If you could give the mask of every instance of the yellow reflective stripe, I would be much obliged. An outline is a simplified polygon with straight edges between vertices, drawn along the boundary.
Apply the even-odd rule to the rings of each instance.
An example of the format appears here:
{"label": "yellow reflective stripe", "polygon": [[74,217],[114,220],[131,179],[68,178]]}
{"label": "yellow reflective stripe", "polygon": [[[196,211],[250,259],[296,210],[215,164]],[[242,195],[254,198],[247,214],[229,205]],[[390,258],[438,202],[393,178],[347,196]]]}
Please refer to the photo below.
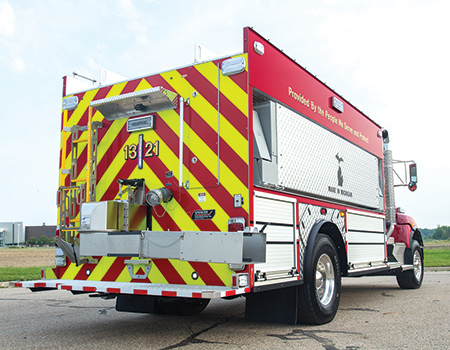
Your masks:
{"label": "yellow reflective stripe", "polygon": [[[213,221],[217,227],[224,229],[226,227],[229,216],[209,193],[207,188],[203,188],[188,190],[188,192],[202,209],[211,209],[211,207],[217,208]],[[184,127],[191,137],[190,148],[196,155],[203,155],[198,158],[202,161],[206,168],[211,169],[217,169],[217,156],[189,126],[185,122]],[[220,165],[220,182],[231,195],[235,193],[247,193],[247,188],[221,160]],[[179,135],[179,129],[176,121],[172,116],[164,119],[173,132]],[[178,157],[172,153],[168,146],[166,152],[164,159],[173,156],[173,160],[169,162],[177,169]],[[200,181],[183,165],[183,174],[187,174],[197,183]],[[206,202],[198,202],[198,192],[206,193]],[[185,227],[186,221],[182,220],[182,226],[176,223],[181,227]],[[249,203],[245,203],[246,209]],[[191,219],[188,215],[188,220],[191,221]],[[174,220],[179,218],[172,217]],[[185,210],[182,210],[181,216]],[[234,189],[230,193],[230,189]]]}
{"label": "yellow reflective stripe", "polygon": [[103,257],[92,271],[87,280],[95,281],[99,281],[103,278],[114,262],[116,258],[110,257]]}
{"label": "yellow reflective stripe", "polygon": [[[183,126],[191,139],[190,145],[189,145],[192,152],[197,155],[202,155],[199,159],[209,170],[217,168],[217,156],[203,141],[189,126],[186,122]],[[231,189],[237,193],[247,193],[247,188],[226,165],[226,164],[220,161],[220,182],[229,193]],[[174,118],[166,118],[166,122],[175,134],[179,135],[179,132],[177,122]],[[247,149],[246,154],[248,154],[247,144],[246,142],[245,149]],[[184,170],[187,174],[188,170],[185,166]],[[205,188],[198,192],[205,192]],[[247,208],[248,203],[245,203],[245,208]],[[229,219],[220,218],[226,221]],[[195,178],[192,174],[191,177]],[[203,202],[198,204],[204,204]],[[232,195],[235,193],[230,193]]]}
{"label": "yellow reflective stripe", "polygon": [[104,98],[113,97],[111,96],[116,96],[120,95],[122,91],[125,87],[127,83],[128,82],[124,82],[113,85],[112,87],[108,93]]}
{"label": "yellow reflective stripe", "polygon": [[[111,182],[123,167],[126,161],[122,153],[123,152],[118,152],[111,163],[108,167],[99,182],[98,180],[96,189],[97,193],[97,200],[101,199],[111,184]],[[137,143],[139,138],[138,134],[132,133],[128,138],[125,143]]]}
{"label": "yellow reflective stripe", "polygon": [[150,88],[152,87],[148,82],[146,79],[142,79],[136,88],[135,91],[138,91]]}
{"label": "yellow reflective stripe", "polygon": [[52,268],[45,268],[44,274],[44,278],[47,279],[55,279],[57,278],[55,273],[54,272]]}
{"label": "yellow reflective stripe", "polygon": [[226,286],[231,286],[232,281],[231,280],[231,275],[234,274],[234,271],[229,269],[227,264],[213,263],[209,263],[209,264],[214,271],[219,277]]}
{"label": "yellow reflective stripe", "polygon": [[[244,115],[248,115],[248,98],[247,93],[240,88],[230,77],[220,74],[220,92],[230,100]],[[207,62],[199,65],[195,65],[195,67],[206,79],[218,89],[219,88],[218,81],[218,67],[212,62]],[[246,59],[246,55],[239,55],[242,56]]]}
{"label": "yellow reflective stripe", "polygon": [[80,270],[82,266],[76,267],[74,263],[71,263],[61,278],[62,279],[74,279]]}
{"label": "yellow reflective stripe", "polygon": [[100,142],[97,147],[97,164],[98,164],[109,149],[128,120],[124,118],[125,119],[120,119],[115,121],[108,127],[105,135]]}
{"label": "yellow reflective stripe", "polygon": [[[159,205],[153,209],[155,215],[159,216],[163,215],[167,213],[177,225],[178,227],[182,228],[187,231],[197,231],[199,228],[190,217],[183,208],[177,201],[170,201],[170,202]],[[155,187],[149,187],[150,189],[164,187],[164,185],[153,172],[145,162],[142,170],[136,169],[134,171],[139,171],[140,177],[144,177],[146,182],[149,181],[148,184],[155,184]]]}
{"label": "yellow reflective stripe", "polygon": [[247,165],[248,163],[248,142],[227,119],[220,115],[220,136],[236,153]]}
{"label": "yellow reflective stripe", "polygon": [[[95,89],[85,93],[78,106],[74,111],[71,117],[67,126],[77,125],[85,112],[96,95],[99,89]],[[123,82],[112,86],[111,90],[108,93],[105,98],[118,95],[122,92],[127,82]],[[93,121],[100,121],[104,119],[100,112],[96,111],[93,116]],[[78,154],[79,156],[87,145],[87,144],[81,144],[78,148]],[[64,164],[71,163],[72,151],[67,156]],[[88,137],[88,133],[89,132],[85,131],[80,135],[80,139]],[[97,161],[97,164],[105,153],[103,151],[102,155],[98,154]],[[112,142],[117,135],[110,135],[111,139],[106,139]],[[85,171],[86,166],[78,172]]]}
{"label": "yellow reflective stripe", "polygon": [[95,96],[99,90],[100,89],[93,89],[95,90],[88,91],[84,94],[77,107],[72,113],[68,122],[67,126],[70,126],[77,125],[85,112],[87,109],[90,103]]}
{"label": "yellow reflective stripe", "polygon": [[151,269],[148,277],[151,282],[154,283],[168,284],[168,282],[167,280],[161,272],[153,261],[152,260]]}
{"label": "yellow reflective stripe", "polygon": [[[220,136],[228,145],[232,146],[233,150],[248,164],[248,142],[234,127],[226,118],[220,115]],[[217,123],[218,111],[199,93],[195,98],[190,98],[190,107],[196,111],[208,124],[211,128],[217,132]],[[190,97],[194,89],[177,71],[172,71],[161,74],[161,75],[182,97]],[[174,124],[179,125],[179,119],[173,118],[169,118],[165,122],[172,121],[171,128],[175,131],[173,127]],[[178,116],[174,111],[171,112]]]}
{"label": "yellow reflective stripe", "polygon": [[[61,155],[61,167],[62,169],[66,169],[66,163],[67,143],[68,134],[63,129],[61,137],[62,148]],[[64,109],[63,114],[63,127],[64,129],[67,125],[68,115],[68,111]],[[59,176],[60,178],[60,186],[64,186],[65,182],[66,174],[62,174],[60,170]]]}
{"label": "yellow reflective stripe", "polygon": [[152,231],[164,231],[160,225],[156,220],[153,220],[152,223]]}
{"label": "yellow reflective stripe", "polygon": [[[215,209],[216,213],[214,217],[211,221],[216,225],[218,229],[222,231],[226,231],[229,216],[223,209],[220,205],[207,190],[206,188],[201,188],[197,189],[188,190],[188,192],[193,198],[196,203],[202,210]],[[198,193],[206,193],[206,198],[204,202],[198,202]],[[188,220],[192,220],[190,216]],[[183,225],[185,224],[183,221]]]}
{"label": "yellow reflective stripe", "polygon": [[199,276],[197,280],[192,279],[192,273],[195,271],[189,263],[185,261],[175,260],[176,259],[171,259],[170,261],[173,266],[182,278],[186,284],[193,285],[206,285],[204,281]]}
{"label": "yellow reflective stripe", "polygon": [[124,267],[120,274],[119,275],[116,280],[116,282],[130,282],[131,280],[132,279],[126,266],[124,264]]}
{"label": "yellow reflective stripe", "polygon": [[[219,172],[220,182],[228,192],[232,195],[236,193],[247,193],[247,188],[231,170],[227,166],[224,162],[220,161],[220,168]],[[192,140],[190,150],[196,154],[203,154],[201,158],[199,158],[208,169],[217,168],[217,156],[192,130],[190,136]],[[213,220],[219,219],[219,223],[227,222],[228,218],[227,214],[223,212],[223,217],[219,217],[220,212],[216,212],[216,215]],[[211,206],[211,202],[205,206],[209,207]],[[205,190],[203,189],[197,192],[205,192]],[[214,205],[221,206],[214,201]],[[207,200],[213,200],[211,196]],[[206,203],[198,203],[204,205]]]}

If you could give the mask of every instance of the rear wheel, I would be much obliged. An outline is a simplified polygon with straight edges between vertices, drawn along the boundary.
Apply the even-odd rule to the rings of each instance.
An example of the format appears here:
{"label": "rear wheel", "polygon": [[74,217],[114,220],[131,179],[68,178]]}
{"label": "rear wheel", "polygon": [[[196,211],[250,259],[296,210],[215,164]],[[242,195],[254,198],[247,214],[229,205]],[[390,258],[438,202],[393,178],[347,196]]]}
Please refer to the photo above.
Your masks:
{"label": "rear wheel", "polygon": [[332,241],[327,235],[319,234],[316,239],[312,255],[312,260],[309,268],[305,271],[304,278],[304,284],[299,287],[299,304],[298,323],[307,324],[322,324],[330,322],[335,316],[338,309],[340,299],[341,277],[341,273],[336,249]]}
{"label": "rear wheel", "polygon": [[173,315],[193,315],[201,313],[206,307],[209,303],[210,299],[204,299],[182,298],[159,298],[158,303],[161,308],[166,314]]}
{"label": "rear wheel", "polygon": [[410,263],[413,265],[413,269],[402,272],[396,276],[398,284],[402,289],[417,289],[421,286],[423,279],[424,272],[423,259],[423,252],[421,247],[417,241],[413,240],[411,247],[411,253],[412,255]]}

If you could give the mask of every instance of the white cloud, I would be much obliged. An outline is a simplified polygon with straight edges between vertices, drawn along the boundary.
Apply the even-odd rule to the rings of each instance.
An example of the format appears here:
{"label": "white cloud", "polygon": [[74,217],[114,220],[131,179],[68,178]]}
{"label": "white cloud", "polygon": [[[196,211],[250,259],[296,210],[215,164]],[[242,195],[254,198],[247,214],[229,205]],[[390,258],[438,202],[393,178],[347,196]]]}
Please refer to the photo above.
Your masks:
{"label": "white cloud", "polygon": [[26,70],[26,66],[24,62],[21,57],[15,57],[17,58],[13,58],[11,62],[11,68],[16,72],[20,73]]}
{"label": "white cloud", "polygon": [[3,35],[9,37],[13,35],[14,29],[14,23],[15,21],[14,12],[11,6],[8,1],[2,1],[0,4],[0,35]]}

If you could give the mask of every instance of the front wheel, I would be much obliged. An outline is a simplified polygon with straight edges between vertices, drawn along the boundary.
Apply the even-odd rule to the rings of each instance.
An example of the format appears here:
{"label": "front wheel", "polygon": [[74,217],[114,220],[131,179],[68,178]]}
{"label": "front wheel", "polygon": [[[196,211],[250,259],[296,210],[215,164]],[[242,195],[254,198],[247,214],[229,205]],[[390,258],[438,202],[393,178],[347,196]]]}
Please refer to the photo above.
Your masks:
{"label": "front wheel", "polygon": [[417,289],[421,286],[423,279],[424,274],[423,257],[423,251],[421,247],[417,241],[413,240],[411,247],[412,261],[413,269],[405,271],[400,273],[396,276],[398,284],[402,289]]}
{"label": "front wheel", "polygon": [[337,312],[340,300],[341,278],[340,266],[336,249],[330,238],[324,234],[318,234],[313,249],[311,264],[304,274],[304,284],[299,287],[298,303],[299,303],[298,323],[305,324],[313,324],[317,325],[330,322],[335,316]]}

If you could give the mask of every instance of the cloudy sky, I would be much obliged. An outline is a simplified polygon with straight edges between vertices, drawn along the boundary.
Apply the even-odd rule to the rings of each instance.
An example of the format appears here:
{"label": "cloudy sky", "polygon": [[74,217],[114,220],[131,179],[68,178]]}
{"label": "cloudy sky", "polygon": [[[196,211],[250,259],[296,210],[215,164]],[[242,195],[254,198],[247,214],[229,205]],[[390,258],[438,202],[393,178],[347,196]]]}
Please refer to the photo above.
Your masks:
{"label": "cloudy sky", "polygon": [[434,228],[438,225],[450,225],[450,139],[450,108],[446,104],[450,99],[450,20],[450,0],[275,0],[222,1],[200,0],[183,1],[143,0],[84,0],[76,1],[44,0],[0,0],[0,221],[23,221],[25,225],[56,224],[56,201],[62,78],[75,72],[98,80],[100,69],[104,68],[130,78],[178,67],[194,62],[194,43],[199,43],[219,55],[242,52],[242,27],[251,26],[390,132],[394,159],[416,160],[419,171],[418,191],[411,193],[405,188],[398,188],[396,202],[415,218],[420,227]]}

